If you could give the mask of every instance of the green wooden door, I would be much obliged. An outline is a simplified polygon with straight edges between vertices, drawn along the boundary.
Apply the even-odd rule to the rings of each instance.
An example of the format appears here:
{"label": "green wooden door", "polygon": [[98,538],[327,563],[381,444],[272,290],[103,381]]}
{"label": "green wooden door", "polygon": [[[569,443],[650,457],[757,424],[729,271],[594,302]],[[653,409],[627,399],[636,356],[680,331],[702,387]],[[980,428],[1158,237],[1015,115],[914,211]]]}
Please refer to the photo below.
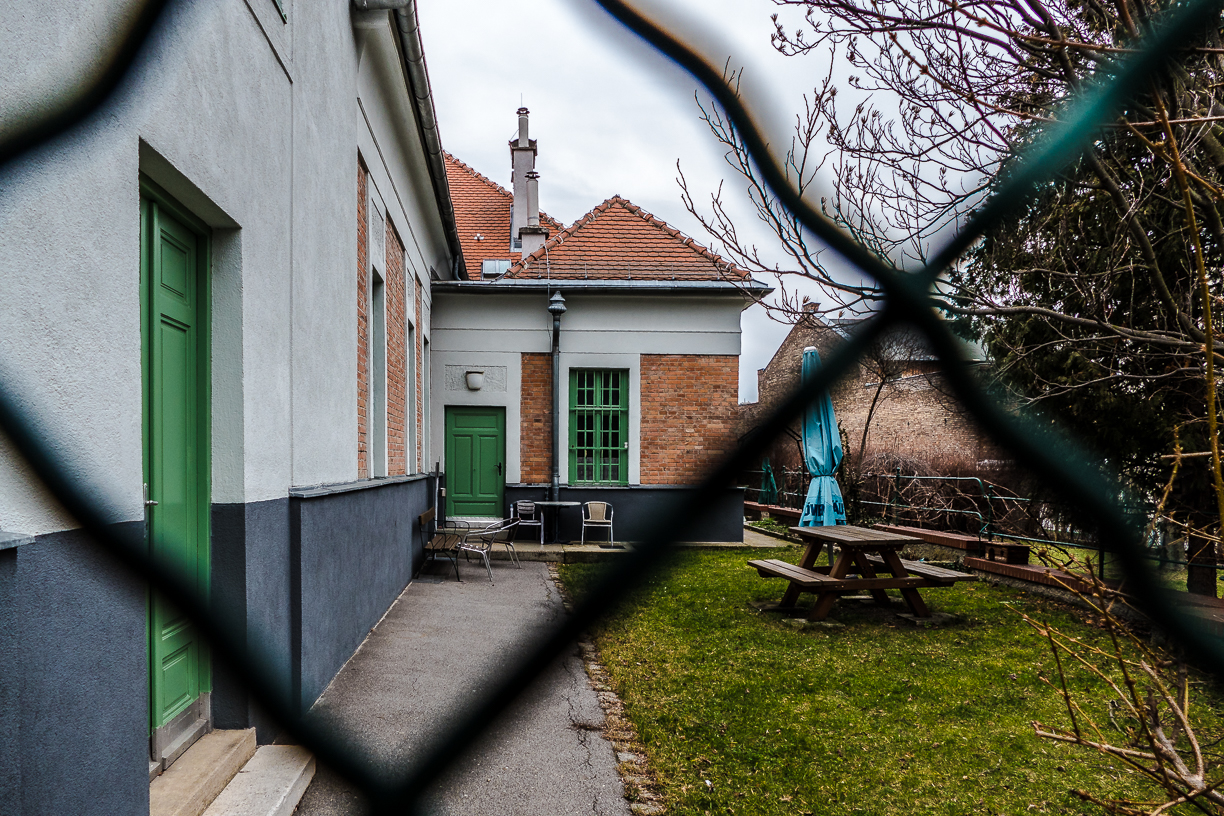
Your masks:
{"label": "green wooden door", "polygon": [[505,409],[501,407],[446,406],[446,442],[447,516],[503,516],[505,444]]}
{"label": "green wooden door", "polygon": [[[209,585],[209,514],[206,268],[206,240],[158,201],[142,197],[142,278],[144,333],[144,468],[148,502],[146,517],[153,555],[181,570],[185,579],[206,596]],[[149,599],[150,728],[155,731],[185,712],[211,687],[207,648],[193,626],[166,599],[155,593]]]}

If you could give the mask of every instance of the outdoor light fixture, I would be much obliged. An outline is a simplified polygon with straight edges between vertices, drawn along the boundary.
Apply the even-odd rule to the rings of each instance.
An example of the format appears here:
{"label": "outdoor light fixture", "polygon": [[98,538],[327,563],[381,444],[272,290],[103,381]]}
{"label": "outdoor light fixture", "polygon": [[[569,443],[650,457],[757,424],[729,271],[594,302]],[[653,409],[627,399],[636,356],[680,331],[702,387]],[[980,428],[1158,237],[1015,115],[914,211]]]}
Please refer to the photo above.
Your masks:
{"label": "outdoor light fixture", "polygon": [[472,391],[478,391],[482,389],[484,381],[485,370],[468,370],[465,376],[467,388]]}

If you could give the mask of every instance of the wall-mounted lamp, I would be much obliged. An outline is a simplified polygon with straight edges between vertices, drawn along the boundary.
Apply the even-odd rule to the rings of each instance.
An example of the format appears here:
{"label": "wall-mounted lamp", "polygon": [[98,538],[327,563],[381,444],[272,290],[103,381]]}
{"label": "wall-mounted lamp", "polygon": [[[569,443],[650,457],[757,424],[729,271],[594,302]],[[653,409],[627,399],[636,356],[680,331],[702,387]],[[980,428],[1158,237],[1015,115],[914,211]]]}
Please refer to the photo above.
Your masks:
{"label": "wall-mounted lamp", "polygon": [[481,390],[484,384],[484,378],[485,374],[484,370],[468,370],[465,376],[467,388],[472,391],[477,391]]}

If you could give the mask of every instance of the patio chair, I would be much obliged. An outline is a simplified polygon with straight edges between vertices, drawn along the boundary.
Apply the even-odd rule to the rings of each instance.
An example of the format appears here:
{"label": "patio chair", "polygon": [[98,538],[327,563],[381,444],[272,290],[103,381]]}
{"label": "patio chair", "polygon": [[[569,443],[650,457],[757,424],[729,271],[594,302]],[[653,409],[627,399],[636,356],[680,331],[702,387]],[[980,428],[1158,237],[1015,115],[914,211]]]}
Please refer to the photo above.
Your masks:
{"label": "patio chair", "polygon": [[597,528],[606,528],[608,532],[608,543],[610,544],[614,541],[613,532],[613,507],[606,502],[594,501],[583,503],[583,511],[581,543],[585,545],[585,532],[588,527]]}
{"label": "patio chair", "polygon": [[519,519],[519,528],[534,527],[539,529],[540,546],[542,550],[544,545],[544,527],[541,509],[534,502],[527,500],[521,500],[513,503],[511,507],[511,517]]}
{"label": "patio chair", "polygon": [[454,566],[457,580],[461,580],[458,570],[456,548],[464,536],[469,532],[470,528],[467,522],[456,520],[447,520],[441,527],[436,522],[436,507],[432,507],[418,517],[424,543],[424,557],[412,579],[417,579],[428,561],[433,561],[440,554],[449,558]]}
{"label": "patio chair", "polygon": [[491,584],[494,582],[488,554],[494,543],[501,543],[505,545],[517,567],[521,569],[512,541],[514,532],[520,522],[516,517],[506,520],[500,520],[482,529],[471,531],[464,535],[456,546],[456,550],[464,553],[466,559],[470,553],[476,553],[482,556]]}

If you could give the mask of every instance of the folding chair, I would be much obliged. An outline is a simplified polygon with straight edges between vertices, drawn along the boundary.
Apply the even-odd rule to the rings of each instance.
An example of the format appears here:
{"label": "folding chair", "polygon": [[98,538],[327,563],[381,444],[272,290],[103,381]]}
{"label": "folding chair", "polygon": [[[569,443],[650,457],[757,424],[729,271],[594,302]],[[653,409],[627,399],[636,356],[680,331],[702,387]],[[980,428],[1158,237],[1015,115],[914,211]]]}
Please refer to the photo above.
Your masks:
{"label": "folding chair", "polygon": [[484,529],[472,531],[463,536],[456,546],[456,551],[463,551],[466,559],[469,553],[477,553],[482,557],[492,585],[493,577],[488,554],[494,543],[503,543],[511,554],[513,560],[517,567],[521,569],[514,546],[512,542],[513,534],[519,523],[517,518],[495,522]]}

